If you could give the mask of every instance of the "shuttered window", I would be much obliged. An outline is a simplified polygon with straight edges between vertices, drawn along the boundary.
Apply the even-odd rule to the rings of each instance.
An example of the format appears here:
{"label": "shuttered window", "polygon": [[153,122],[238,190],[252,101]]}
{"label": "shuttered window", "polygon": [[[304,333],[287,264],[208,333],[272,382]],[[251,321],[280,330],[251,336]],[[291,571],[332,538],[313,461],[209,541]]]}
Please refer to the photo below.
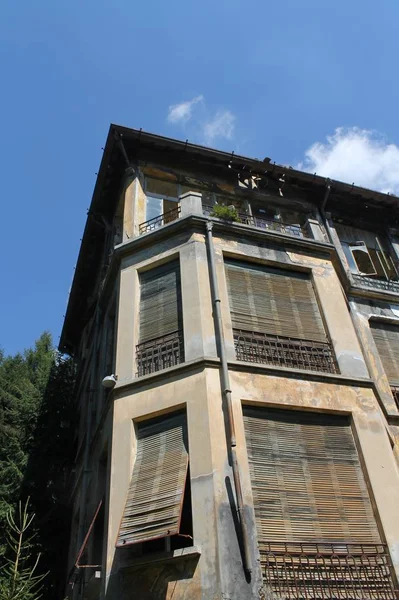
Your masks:
{"label": "shuttered window", "polygon": [[233,328],[295,338],[325,342],[327,338],[311,281],[308,274],[263,267],[254,264],[234,262],[227,262],[226,267],[229,298]]}
{"label": "shuttered window", "polygon": [[169,334],[179,329],[181,322],[180,270],[178,261],[174,261],[155,269],[143,273],[140,278],[141,287],[140,310],[140,343]]}
{"label": "shuttered window", "polygon": [[376,321],[371,321],[371,330],[385,371],[389,381],[394,386],[399,386],[399,326],[387,323]]}
{"label": "shuttered window", "polygon": [[332,348],[326,333],[311,280],[307,273],[294,272],[235,261],[227,261],[225,265],[226,269],[228,293],[237,359],[252,362],[256,362],[327,372],[337,372],[337,366]]}
{"label": "shuttered window", "polygon": [[244,421],[258,536],[259,541],[301,542],[306,541],[374,543],[380,540],[372,508],[348,419],[344,417],[323,415],[317,413],[273,410],[244,407]]}
{"label": "shuttered window", "polygon": [[169,536],[179,533],[186,480],[188,469],[188,456],[186,422],[186,414],[177,414],[171,417],[147,424],[140,424],[137,433],[137,451],[127,499],[117,540],[117,546],[122,546]]}
{"label": "shuttered window", "polygon": [[138,374],[143,375],[175,365],[184,361],[183,333],[182,324],[182,310],[179,260],[177,260],[152,270],[143,273],[140,278],[141,289],[139,323],[139,342],[137,349]]}

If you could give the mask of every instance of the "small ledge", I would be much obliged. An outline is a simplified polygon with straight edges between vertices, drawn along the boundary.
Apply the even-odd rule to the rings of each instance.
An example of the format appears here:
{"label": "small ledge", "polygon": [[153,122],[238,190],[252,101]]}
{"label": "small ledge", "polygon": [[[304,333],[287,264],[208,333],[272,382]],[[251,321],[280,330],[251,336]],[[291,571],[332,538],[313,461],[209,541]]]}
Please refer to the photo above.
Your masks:
{"label": "small ledge", "polygon": [[216,357],[206,357],[201,357],[175,365],[147,375],[132,377],[131,379],[119,380],[113,390],[114,393],[133,387],[146,385],[160,379],[166,380],[177,376],[186,371],[190,371],[194,369],[202,369],[207,366],[220,366],[220,359]]}
{"label": "small ledge", "polygon": [[[271,365],[250,362],[229,360],[228,365],[229,369],[239,371],[245,371],[249,373],[258,373],[267,375],[328,383],[336,383],[342,385],[347,385],[372,388],[375,387],[373,380],[369,378],[353,377],[336,373],[322,372]],[[154,382],[160,379],[167,380],[184,373],[185,371],[200,370],[207,368],[220,368],[220,359],[216,357],[207,357],[205,356],[153,373],[139,377],[132,378],[124,381],[118,381],[114,389],[114,393],[118,398],[118,393],[123,392],[131,388],[143,386]]]}
{"label": "small ledge", "polygon": [[136,558],[132,558],[130,564],[125,564],[118,569],[121,571],[133,569],[148,565],[151,566],[160,563],[164,564],[171,562],[191,560],[196,559],[198,560],[201,555],[201,548],[198,546],[191,546],[168,552],[161,552],[147,555]]}
{"label": "small ledge", "polygon": [[343,385],[347,385],[374,388],[374,382],[369,378],[353,377],[337,373],[322,372],[271,365],[266,364],[241,361],[229,361],[229,368],[232,370],[252,372],[256,372],[290,378],[315,381],[319,381],[323,383],[335,383]]}

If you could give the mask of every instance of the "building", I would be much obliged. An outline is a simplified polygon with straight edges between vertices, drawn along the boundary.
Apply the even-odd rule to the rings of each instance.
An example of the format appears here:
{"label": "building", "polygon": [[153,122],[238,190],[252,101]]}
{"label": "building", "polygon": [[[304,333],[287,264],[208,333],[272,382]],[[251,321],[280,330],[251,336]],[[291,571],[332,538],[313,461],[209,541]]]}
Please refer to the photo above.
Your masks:
{"label": "building", "polygon": [[[399,201],[396,197],[336,182],[260,160],[251,159],[112,125],[108,136],[82,242],[59,348],[75,357],[78,368],[76,404],[80,416],[74,482],[70,492],[73,510],[67,594],[72,598],[183,600],[241,600],[257,598],[395,598],[399,569],[399,391],[399,241],[397,237]],[[101,387],[102,378],[115,374],[117,380],[114,389]]]}

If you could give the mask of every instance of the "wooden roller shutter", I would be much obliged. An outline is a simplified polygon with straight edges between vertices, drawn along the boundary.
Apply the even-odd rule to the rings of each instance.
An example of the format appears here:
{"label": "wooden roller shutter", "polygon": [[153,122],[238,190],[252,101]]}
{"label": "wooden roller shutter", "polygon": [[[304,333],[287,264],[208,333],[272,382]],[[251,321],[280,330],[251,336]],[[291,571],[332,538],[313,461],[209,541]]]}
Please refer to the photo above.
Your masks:
{"label": "wooden roller shutter", "polygon": [[229,261],[225,263],[230,307],[233,329],[263,333],[320,342],[326,342],[327,338],[314,290],[308,274],[287,271],[245,263]]}
{"label": "wooden roller shutter", "polygon": [[139,425],[137,436],[137,452],[126,503],[117,540],[117,547],[169,536],[179,532],[184,493],[188,467],[188,460],[186,424],[186,414],[178,414],[155,423]]}
{"label": "wooden roller shutter", "polygon": [[344,417],[292,411],[266,410],[246,407],[243,412],[258,535],[259,541],[303,542],[308,541],[374,543],[380,540],[371,504],[348,420]]}
{"label": "wooden roller shutter", "polygon": [[399,386],[399,326],[376,321],[371,321],[371,327],[372,333],[382,362],[387,376],[390,383],[395,386]]}
{"label": "wooden roller shutter", "polygon": [[140,310],[140,343],[167,335],[181,329],[181,301],[180,272],[179,261],[174,261],[155,269],[143,273],[140,278],[141,287]]}

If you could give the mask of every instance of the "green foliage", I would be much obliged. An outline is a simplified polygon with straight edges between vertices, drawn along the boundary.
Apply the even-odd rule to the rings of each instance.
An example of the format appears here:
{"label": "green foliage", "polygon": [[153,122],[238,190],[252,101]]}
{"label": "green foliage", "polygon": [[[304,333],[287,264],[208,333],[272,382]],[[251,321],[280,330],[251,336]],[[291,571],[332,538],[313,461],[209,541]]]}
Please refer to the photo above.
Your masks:
{"label": "green foliage", "polygon": [[238,214],[237,209],[233,206],[228,206],[220,204],[215,204],[212,209],[210,215],[224,220],[235,222],[239,222],[241,221]]}
{"label": "green foliage", "polygon": [[50,334],[44,333],[30,350],[14,356],[5,356],[0,352],[0,562],[8,550],[8,544],[5,532],[9,526],[8,516],[21,499],[31,496],[31,504],[37,516],[31,526],[36,535],[31,542],[31,556],[42,553],[38,572],[51,571],[43,583],[43,598],[50,600],[60,596],[65,577],[64,569],[66,562],[65,552],[68,544],[70,518],[68,504],[68,477],[73,459],[74,422],[75,414],[71,401],[75,375],[73,361],[62,357],[53,347]]}
{"label": "green foliage", "polygon": [[32,540],[34,536],[27,532],[31,527],[35,515],[28,515],[28,499],[23,507],[19,501],[17,514],[15,518],[11,509],[7,513],[6,517],[7,523],[7,529],[6,529],[8,552],[3,558],[3,564],[0,569],[0,600],[38,600],[41,596],[42,583],[47,574],[37,574],[37,570],[40,557],[39,553],[35,558],[32,554]]}
{"label": "green foliage", "polygon": [[[54,361],[54,352],[51,342],[51,337],[48,333],[44,333],[35,344],[35,348],[27,350],[24,355],[18,354],[13,357],[2,357],[0,364],[0,532],[4,530],[8,511],[15,506],[19,499],[20,489],[32,444],[38,415],[50,372],[51,366]],[[4,551],[4,537],[0,535],[0,556]]]}

